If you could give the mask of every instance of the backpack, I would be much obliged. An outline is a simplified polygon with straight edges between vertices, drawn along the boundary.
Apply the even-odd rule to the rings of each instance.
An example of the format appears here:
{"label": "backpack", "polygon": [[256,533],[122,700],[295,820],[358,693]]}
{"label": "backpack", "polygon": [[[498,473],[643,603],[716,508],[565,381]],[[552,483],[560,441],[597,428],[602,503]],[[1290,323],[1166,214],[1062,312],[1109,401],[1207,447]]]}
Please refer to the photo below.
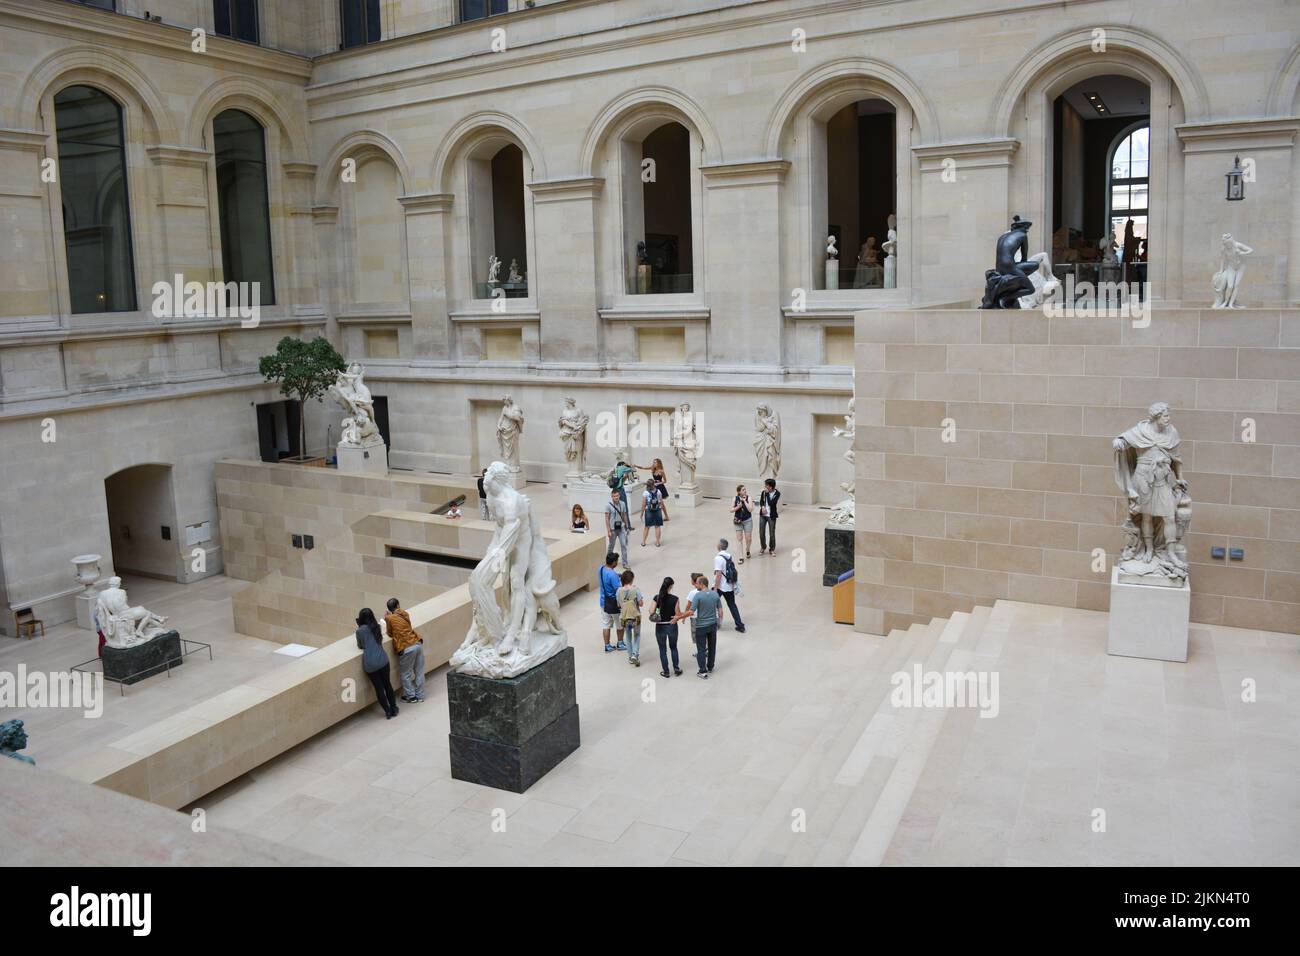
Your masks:
{"label": "backpack", "polygon": [[612,471],[607,481],[608,487],[612,490],[620,488],[621,483],[618,476],[617,467],[613,473]]}
{"label": "backpack", "polygon": [[645,493],[648,495],[647,502],[647,507],[650,512],[659,512],[661,505],[661,499],[657,490],[651,490]]}
{"label": "backpack", "polygon": [[738,571],[731,555],[727,553],[725,559],[725,563],[723,576],[727,583],[734,585],[738,580]]}
{"label": "backpack", "polygon": [[631,587],[620,588],[619,596],[621,607],[620,620],[624,623],[635,622],[639,624],[641,615],[636,598],[637,593],[635,588]]}

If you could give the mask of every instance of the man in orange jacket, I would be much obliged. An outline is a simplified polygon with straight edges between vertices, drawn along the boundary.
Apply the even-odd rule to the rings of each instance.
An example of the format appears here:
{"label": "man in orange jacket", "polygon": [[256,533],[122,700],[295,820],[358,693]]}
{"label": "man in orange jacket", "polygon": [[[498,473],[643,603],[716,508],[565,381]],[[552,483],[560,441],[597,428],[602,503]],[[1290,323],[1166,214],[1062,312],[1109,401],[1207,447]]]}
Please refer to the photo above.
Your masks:
{"label": "man in orange jacket", "polygon": [[398,599],[390,598],[387,603],[388,614],[384,618],[388,633],[392,640],[395,653],[397,654],[402,687],[402,701],[410,703],[424,700],[425,667],[423,641],[412,626],[409,613],[401,608]]}

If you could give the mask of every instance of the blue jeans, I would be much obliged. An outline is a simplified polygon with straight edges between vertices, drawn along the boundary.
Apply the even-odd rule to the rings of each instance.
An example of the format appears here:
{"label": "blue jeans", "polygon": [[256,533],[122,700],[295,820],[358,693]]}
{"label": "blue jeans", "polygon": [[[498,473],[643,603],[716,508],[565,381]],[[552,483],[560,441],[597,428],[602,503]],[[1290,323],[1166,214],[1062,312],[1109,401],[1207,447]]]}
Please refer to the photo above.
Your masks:
{"label": "blue jeans", "polygon": [[678,639],[678,623],[656,624],[656,635],[661,663],[661,669],[665,674],[669,671],[667,650],[671,648],[672,665],[674,670],[679,670]]}
{"label": "blue jeans", "polygon": [[624,634],[624,638],[627,648],[629,659],[634,659],[639,658],[639,651],[641,632],[641,626],[639,621],[628,621],[623,623]]}
{"label": "blue jeans", "polygon": [[716,652],[717,622],[706,625],[697,624],[694,637],[696,645],[696,654],[700,672],[708,672],[713,670]]}

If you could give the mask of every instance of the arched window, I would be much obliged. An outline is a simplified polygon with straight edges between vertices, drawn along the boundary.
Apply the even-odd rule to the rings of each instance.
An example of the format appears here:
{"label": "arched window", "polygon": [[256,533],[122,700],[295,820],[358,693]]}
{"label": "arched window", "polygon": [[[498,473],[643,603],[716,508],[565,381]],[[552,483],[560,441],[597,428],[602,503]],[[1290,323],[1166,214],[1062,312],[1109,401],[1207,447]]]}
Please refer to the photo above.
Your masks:
{"label": "arched window", "polygon": [[78,85],[65,88],[54,97],[62,207],[71,307],[72,313],[130,311],[136,309],[136,297],[122,109],[116,101],[98,89]]}
{"label": "arched window", "polygon": [[257,303],[264,306],[274,304],[275,298],[265,148],[265,131],[257,120],[241,110],[230,109],[219,114],[212,120],[224,281],[258,283]]}
{"label": "arched window", "polygon": [[1125,237],[1126,222],[1132,218],[1134,225],[1134,235],[1139,239],[1146,238],[1149,207],[1149,125],[1144,124],[1123,135],[1113,149],[1109,165],[1108,198],[1108,219],[1114,235],[1121,240]]}
{"label": "arched window", "polygon": [[860,289],[896,288],[896,270],[886,270],[888,232],[892,227],[890,217],[896,213],[896,109],[888,102],[878,98],[867,98],[846,104],[825,118],[825,230],[814,236],[814,245],[822,252],[827,236],[835,236],[839,255],[838,269],[818,270],[814,276],[819,288]]}
{"label": "arched window", "polygon": [[[510,143],[492,151],[496,141],[488,141],[483,148],[473,152],[469,158],[472,264],[474,298],[487,299],[500,297],[523,298],[528,296],[527,219],[525,204],[524,155],[518,144]],[[494,273],[492,261],[497,260]]]}
{"label": "arched window", "polygon": [[629,249],[628,294],[690,293],[694,290],[693,261],[691,134],[681,123],[668,122],[652,130],[639,141],[629,136],[623,140],[623,186],[625,236]]}

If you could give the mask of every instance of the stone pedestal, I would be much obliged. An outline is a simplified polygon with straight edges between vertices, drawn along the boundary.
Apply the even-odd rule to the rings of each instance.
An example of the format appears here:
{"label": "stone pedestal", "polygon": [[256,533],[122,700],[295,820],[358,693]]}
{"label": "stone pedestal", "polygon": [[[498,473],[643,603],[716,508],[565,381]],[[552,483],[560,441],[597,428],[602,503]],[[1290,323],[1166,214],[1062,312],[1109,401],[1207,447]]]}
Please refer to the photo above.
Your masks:
{"label": "stone pedestal", "polygon": [[76,613],[76,619],[78,627],[91,631],[95,631],[93,613],[101,590],[97,586],[76,595],[74,600]]}
{"label": "stone pedestal", "polygon": [[680,487],[672,493],[673,502],[679,507],[693,509],[697,507],[703,497],[701,492],[698,486]]}
{"label": "stone pedestal", "polygon": [[854,567],[854,529],[849,526],[827,525],[824,532],[824,563],[823,586],[832,586],[836,584],[841,574]]}
{"label": "stone pedestal", "polygon": [[838,260],[827,260],[825,271],[825,290],[837,290],[839,287],[839,264]]}
{"label": "stone pedestal", "polygon": [[450,718],[449,748],[452,777],[521,794],[580,746],[573,648],[568,646],[553,657],[513,678],[493,679],[448,672],[447,681]]}
{"label": "stone pedestal", "polygon": [[340,443],[337,447],[337,466],[340,473],[387,476],[388,472],[387,447],[380,441],[367,445],[360,446]]}
{"label": "stone pedestal", "polygon": [[646,294],[650,292],[651,282],[651,266],[648,264],[638,264],[636,272],[636,294]]}
{"label": "stone pedestal", "polygon": [[603,515],[606,504],[610,501],[610,488],[600,477],[588,475],[566,480],[566,499],[570,512],[574,504],[581,505],[588,518],[591,532],[603,533],[604,527]]}
{"label": "stone pedestal", "polygon": [[1180,587],[1159,586],[1121,582],[1118,566],[1112,568],[1110,596],[1108,651],[1111,655],[1180,662],[1187,661],[1188,634],[1190,614],[1190,584],[1185,579]]}
{"label": "stone pedestal", "polygon": [[105,644],[102,653],[102,665],[105,678],[118,681],[125,684],[131,684],[163,671],[169,663],[174,667],[183,664],[183,659],[179,634],[176,630],[169,630],[142,644],[125,648],[117,648]]}
{"label": "stone pedestal", "polygon": [[526,486],[527,482],[522,469],[511,469],[508,476],[508,480],[511,487],[517,490],[523,490]]}

